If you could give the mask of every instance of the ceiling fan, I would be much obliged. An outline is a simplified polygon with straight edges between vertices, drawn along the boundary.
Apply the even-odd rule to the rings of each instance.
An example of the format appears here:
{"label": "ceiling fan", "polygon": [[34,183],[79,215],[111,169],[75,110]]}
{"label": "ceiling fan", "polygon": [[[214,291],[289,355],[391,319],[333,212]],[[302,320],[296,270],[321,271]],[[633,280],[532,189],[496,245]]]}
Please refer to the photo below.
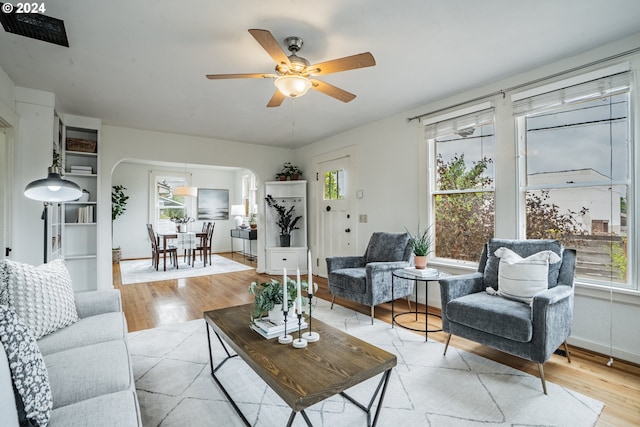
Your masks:
{"label": "ceiling fan", "polygon": [[356,95],[334,86],[316,79],[312,77],[338,72],[367,67],[375,65],[375,60],[372,54],[368,52],[310,65],[309,61],[297,55],[303,44],[303,40],[298,37],[287,37],[284,41],[292,55],[287,56],[274,37],[268,30],[258,29],[249,29],[250,33],[267,52],[276,63],[275,74],[262,73],[244,74],[209,74],[205,76],[210,80],[223,79],[246,78],[274,78],[277,89],[266,107],[279,107],[287,96],[293,98],[305,95],[309,89],[313,89],[346,103],[354,99]]}

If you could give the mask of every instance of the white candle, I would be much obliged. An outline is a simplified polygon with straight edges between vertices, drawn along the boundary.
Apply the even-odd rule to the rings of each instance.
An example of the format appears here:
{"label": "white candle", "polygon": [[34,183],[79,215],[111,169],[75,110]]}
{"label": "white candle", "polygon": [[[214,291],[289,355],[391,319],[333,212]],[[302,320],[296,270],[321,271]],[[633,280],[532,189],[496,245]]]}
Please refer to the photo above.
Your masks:
{"label": "white candle", "polygon": [[300,275],[300,271],[298,267],[297,270],[297,288],[296,286],[297,295],[296,299],[297,309],[298,313],[302,314],[302,301],[301,288]]}
{"label": "white candle", "polygon": [[314,293],[312,275],[312,259],[310,249],[308,252],[308,291],[309,295]]}
{"label": "white candle", "polygon": [[288,298],[287,285],[287,281],[286,268],[283,268],[283,309],[284,311],[288,311]]}

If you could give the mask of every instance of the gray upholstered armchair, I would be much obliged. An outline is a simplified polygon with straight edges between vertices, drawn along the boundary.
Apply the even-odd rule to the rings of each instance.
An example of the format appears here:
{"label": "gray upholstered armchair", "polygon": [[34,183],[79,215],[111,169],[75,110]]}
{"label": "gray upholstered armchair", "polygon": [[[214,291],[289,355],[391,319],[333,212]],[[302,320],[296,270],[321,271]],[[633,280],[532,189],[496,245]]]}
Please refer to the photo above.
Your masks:
{"label": "gray upholstered armchair", "polygon": [[[328,283],[330,292],[332,296],[332,308],[336,295],[371,307],[371,319],[373,325],[374,313],[374,306],[391,300],[392,272],[397,269],[407,267],[411,258],[410,236],[406,233],[375,232],[371,237],[366,251],[363,256],[330,257],[326,258],[328,273]],[[401,298],[413,294],[413,281],[395,280],[394,297]]]}
{"label": "gray upholstered armchair", "polygon": [[[563,343],[567,358],[570,362],[566,340],[571,332],[573,309],[576,254],[575,250],[563,248],[560,242],[553,240],[514,240],[492,239],[485,245],[477,273],[440,279],[443,331],[448,333],[445,349],[445,355],[452,335],[456,335],[537,363],[544,393],[547,394],[543,365]],[[524,258],[548,249],[561,257],[560,261],[549,265],[547,277],[548,288],[535,295],[530,304],[496,295],[498,289],[500,259],[495,251],[504,246]]]}

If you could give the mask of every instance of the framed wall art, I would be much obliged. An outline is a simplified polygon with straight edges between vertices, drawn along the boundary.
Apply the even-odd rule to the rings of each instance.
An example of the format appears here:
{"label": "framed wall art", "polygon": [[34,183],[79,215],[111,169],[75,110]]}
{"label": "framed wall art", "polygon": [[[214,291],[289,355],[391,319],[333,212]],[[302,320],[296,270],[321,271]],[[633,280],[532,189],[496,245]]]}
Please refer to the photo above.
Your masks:
{"label": "framed wall art", "polygon": [[210,189],[198,188],[197,197],[197,220],[229,220],[229,190],[225,189]]}

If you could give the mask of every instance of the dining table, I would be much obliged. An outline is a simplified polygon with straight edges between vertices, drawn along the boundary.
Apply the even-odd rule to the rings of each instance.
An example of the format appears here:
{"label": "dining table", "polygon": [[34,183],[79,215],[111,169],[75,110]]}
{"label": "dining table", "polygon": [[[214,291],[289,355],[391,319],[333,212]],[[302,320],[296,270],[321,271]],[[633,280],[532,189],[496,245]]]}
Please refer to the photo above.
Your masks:
{"label": "dining table", "polygon": [[[177,240],[181,243],[179,249],[188,251],[189,255],[189,259],[196,254],[192,252],[197,246],[197,242],[207,238],[206,230],[201,232],[193,232],[179,233],[175,232],[171,233],[165,233],[157,232],[157,243],[159,247],[166,248],[169,240]],[[166,258],[167,252],[164,250],[163,261],[163,268],[166,272]],[[184,239],[188,235],[193,235],[194,239]],[[177,257],[176,255],[176,269],[178,268]],[[206,243],[201,246],[206,247]],[[207,256],[206,252],[203,256]]]}

